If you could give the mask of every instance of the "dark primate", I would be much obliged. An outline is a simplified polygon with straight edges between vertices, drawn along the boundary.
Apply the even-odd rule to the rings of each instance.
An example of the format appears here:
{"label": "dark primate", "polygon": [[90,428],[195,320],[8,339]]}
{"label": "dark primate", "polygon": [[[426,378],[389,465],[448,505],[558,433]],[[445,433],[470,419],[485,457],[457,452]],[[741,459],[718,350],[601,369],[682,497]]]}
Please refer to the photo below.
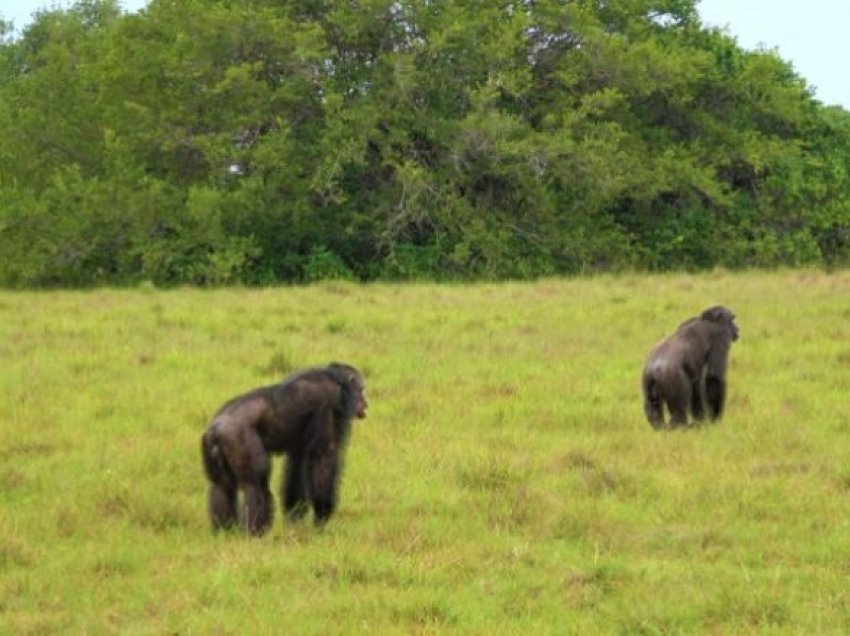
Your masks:
{"label": "dark primate", "polygon": [[292,518],[302,517],[311,503],[316,524],[325,523],[335,510],[342,455],[353,417],[364,418],[366,414],[365,384],[359,370],[345,364],[331,363],[327,367],[306,370],[291,376],[279,384],[258,388],[230,400],[218,410],[202,437],[202,454],[205,471],[210,482],[208,506],[213,529],[227,529],[237,525],[236,492],[241,488],[244,494],[244,523],[249,534],[260,535],[271,526],[273,513],[273,501],[269,485],[272,454],[287,454],[287,465],[280,485],[284,511]]}
{"label": "dark primate", "polygon": [[643,370],[642,381],[645,415],[655,429],[664,427],[664,406],[665,402],[670,413],[672,427],[687,425],[689,409],[695,422],[704,419],[707,409],[709,418],[714,421],[722,416],[726,392],[726,372],[729,350],[732,342],[738,339],[739,332],[732,311],[722,306],[714,306],[702,312],[699,317],[691,318],[680,325],[675,333],[658,344],[650,354]]}

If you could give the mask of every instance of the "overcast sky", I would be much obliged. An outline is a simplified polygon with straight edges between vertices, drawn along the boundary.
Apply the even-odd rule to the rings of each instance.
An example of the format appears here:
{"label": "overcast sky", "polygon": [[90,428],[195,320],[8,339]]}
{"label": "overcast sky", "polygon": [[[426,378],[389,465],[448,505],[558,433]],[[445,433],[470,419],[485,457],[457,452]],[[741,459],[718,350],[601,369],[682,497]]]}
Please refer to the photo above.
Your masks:
{"label": "overcast sky", "polygon": [[[727,28],[730,34],[736,37],[740,46],[751,49],[761,46],[778,50],[780,56],[793,64],[794,68],[815,90],[815,96],[825,104],[839,104],[850,110],[850,74],[846,73],[845,67],[850,61],[850,0],[701,0],[697,6],[705,24]],[[0,13],[4,19],[13,21],[18,28],[25,26],[33,12],[41,8],[53,6],[68,6],[71,2],[44,0],[1,0]],[[131,11],[137,10],[146,4],[146,0],[122,0],[123,9]]]}
{"label": "overcast sky", "polygon": [[[42,9],[56,7],[67,7],[72,5],[73,1],[63,0],[0,0],[0,15],[4,20],[14,22],[15,27],[19,30],[28,24],[33,13]],[[131,11],[135,11],[147,4],[147,0],[119,0],[119,4],[124,10]]]}
{"label": "overcast sky", "polygon": [[736,37],[740,46],[751,49],[761,46],[771,49],[776,48],[783,59],[791,62],[796,72],[814,88],[816,98],[826,104],[839,104],[850,110],[850,77],[845,68],[850,60],[850,0],[701,0],[697,6],[705,24],[727,27],[730,34]]}

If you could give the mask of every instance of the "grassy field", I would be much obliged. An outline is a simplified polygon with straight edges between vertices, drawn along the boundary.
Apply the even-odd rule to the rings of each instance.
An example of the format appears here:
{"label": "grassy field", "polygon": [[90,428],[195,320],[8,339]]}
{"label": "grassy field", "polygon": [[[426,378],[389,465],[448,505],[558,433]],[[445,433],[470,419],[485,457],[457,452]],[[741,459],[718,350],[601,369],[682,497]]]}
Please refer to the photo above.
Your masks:
{"label": "grassy field", "polygon": [[[798,272],[613,277],[483,285],[325,285],[258,290],[101,290],[86,292],[0,293],[0,633],[195,634],[474,633],[478,634],[849,633],[850,620],[850,273]],[[285,524],[278,509],[273,531],[261,539],[210,534],[198,438],[216,407],[237,393],[331,359],[353,363],[367,376],[370,418],[354,423],[338,513],[322,533],[307,523]],[[643,418],[638,377],[649,348],[686,318],[717,302],[736,311],[742,338],[731,349],[729,402],[722,423],[686,431],[654,432]]]}

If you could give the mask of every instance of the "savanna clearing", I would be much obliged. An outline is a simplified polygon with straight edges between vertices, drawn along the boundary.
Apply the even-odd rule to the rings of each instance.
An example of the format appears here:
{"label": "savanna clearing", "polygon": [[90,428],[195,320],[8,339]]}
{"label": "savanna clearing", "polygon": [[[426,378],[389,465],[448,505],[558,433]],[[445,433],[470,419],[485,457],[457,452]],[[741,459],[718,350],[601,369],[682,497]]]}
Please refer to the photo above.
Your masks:
{"label": "savanna clearing", "polygon": [[[264,289],[0,292],[0,633],[240,634],[425,633],[839,633],[850,630],[850,273],[788,272],[612,277],[478,285],[366,285],[341,283]],[[342,481],[340,508],[324,531],[283,521],[278,507],[273,530],[261,539],[211,534],[205,508],[206,483],[200,464],[199,437],[212,413],[225,400],[252,387],[277,381],[293,370],[334,360],[355,364],[367,377],[369,418],[355,422]],[[638,382],[649,348],[686,318],[718,302],[734,308],[742,335],[731,348],[727,413],[720,424],[682,431],[654,432],[644,419]]]}

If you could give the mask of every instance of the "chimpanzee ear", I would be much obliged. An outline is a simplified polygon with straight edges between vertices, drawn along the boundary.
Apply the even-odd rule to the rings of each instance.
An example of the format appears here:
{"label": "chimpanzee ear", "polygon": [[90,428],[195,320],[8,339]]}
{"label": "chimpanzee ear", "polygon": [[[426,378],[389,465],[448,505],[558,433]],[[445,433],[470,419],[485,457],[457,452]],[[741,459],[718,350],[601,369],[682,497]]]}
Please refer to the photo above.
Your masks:
{"label": "chimpanzee ear", "polygon": [[715,306],[705,310],[701,315],[701,319],[709,321],[718,323],[723,322],[725,317],[723,308],[719,306]]}

